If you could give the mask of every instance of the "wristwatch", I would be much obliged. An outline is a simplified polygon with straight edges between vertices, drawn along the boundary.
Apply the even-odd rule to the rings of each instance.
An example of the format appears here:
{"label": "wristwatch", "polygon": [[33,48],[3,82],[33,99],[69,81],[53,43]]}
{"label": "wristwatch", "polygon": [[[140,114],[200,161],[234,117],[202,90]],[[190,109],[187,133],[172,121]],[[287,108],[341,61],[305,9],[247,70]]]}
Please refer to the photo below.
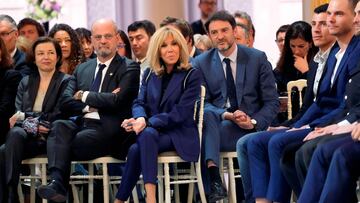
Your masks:
{"label": "wristwatch", "polygon": [[78,96],[78,100],[82,100],[83,95],[84,91],[80,90]]}
{"label": "wristwatch", "polygon": [[253,123],[254,129],[256,129],[257,121],[255,119],[251,119],[250,121],[252,125]]}

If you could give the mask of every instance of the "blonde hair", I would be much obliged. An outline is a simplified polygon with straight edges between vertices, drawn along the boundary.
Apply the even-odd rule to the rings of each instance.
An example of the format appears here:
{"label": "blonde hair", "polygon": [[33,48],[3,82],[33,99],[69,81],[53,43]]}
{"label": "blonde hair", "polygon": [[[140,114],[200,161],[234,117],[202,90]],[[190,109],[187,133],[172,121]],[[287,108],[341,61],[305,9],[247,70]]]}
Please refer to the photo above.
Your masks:
{"label": "blonde hair", "polygon": [[190,68],[189,59],[189,54],[186,42],[184,38],[181,33],[177,30],[171,27],[166,26],[157,30],[151,38],[148,51],[147,52],[147,57],[149,61],[151,70],[155,72],[155,74],[159,76],[163,75],[163,74],[165,70],[162,63],[161,62],[160,49],[162,45],[168,36],[172,36],[179,47],[180,52],[179,55],[179,61],[178,59],[179,66],[174,68],[176,68],[182,70],[187,70]]}

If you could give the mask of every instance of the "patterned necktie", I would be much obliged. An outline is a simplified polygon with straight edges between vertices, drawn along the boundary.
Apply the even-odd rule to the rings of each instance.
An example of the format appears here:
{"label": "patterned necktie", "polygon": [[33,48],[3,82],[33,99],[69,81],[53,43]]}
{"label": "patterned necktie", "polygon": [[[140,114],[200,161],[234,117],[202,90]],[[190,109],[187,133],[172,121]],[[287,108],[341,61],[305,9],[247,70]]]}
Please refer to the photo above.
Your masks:
{"label": "patterned necktie", "polygon": [[90,91],[99,92],[100,85],[102,80],[102,73],[104,69],[107,66],[104,64],[99,64],[99,68],[95,78],[91,86]]}
{"label": "patterned necktie", "polygon": [[235,82],[233,77],[229,58],[224,58],[223,61],[225,62],[226,66],[226,77],[227,93],[227,97],[229,100],[230,104],[230,108],[227,109],[230,110],[228,111],[233,112],[238,109],[238,105],[237,101],[236,92]]}

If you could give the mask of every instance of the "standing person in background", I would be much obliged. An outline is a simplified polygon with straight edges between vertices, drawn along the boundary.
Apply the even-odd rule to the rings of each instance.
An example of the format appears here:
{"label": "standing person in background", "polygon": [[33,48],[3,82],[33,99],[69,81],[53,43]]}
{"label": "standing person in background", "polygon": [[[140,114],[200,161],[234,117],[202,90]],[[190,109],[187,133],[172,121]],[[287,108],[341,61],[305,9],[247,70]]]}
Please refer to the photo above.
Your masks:
{"label": "standing person in background", "polygon": [[7,51],[6,47],[2,39],[0,37],[0,116],[0,146],[5,142],[6,135],[9,129],[9,119],[15,111],[15,99],[18,85],[21,79],[21,74],[17,71],[13,70],[12,60],[10,55]]}
{"label": "standing person in background", "polygon": [[127,57],[128,59],[132,59],[132,55],[130,42],[128,38],[128,37],[124,31],[120,30],[118,30],[119,36],[120,36],[119,40],[118,49],[118,54],[121,56]]}
{"label": "standing person in background", "polygon": [[96,54],[94,52],[94,48],[91,41],[91,31],[85,28],[78,28],[74,30],[77,34],[81,43],[84,55],[85,56],[85,60],[90,60],[88,59],[96,58]]}
{"label": "standing person in background", "polygon": [[147,54],[149,44],[151,36],[155,33],[156,29],[155,25],[150,21],[146,20],[141,20],[143,21],[136,21],[128,26],[128,34],[131,46],[134,56],[134,60],[140,64],[140,82],[142,81],[142,77],[145,70],[145,69],[149,67],[149,63],[146,56]]}
{"label": "standing person in background", "polygon": [[49,32],[49,37],[51,37],[55,39],[60,44],[62,51],[62,64],[60,68],[60,72],[61,71],[68,74],[72,74],[75,70],[76,66],[85,61],[85,59],[83,51],[81,45],[81,43],[76,33],[69,25],[65,24],[57,24],[53,26]]}
{"label": "standing person in background", "polygon": [[24,19],[20,20],[17,27],[18,27],[20,37],[21,36],[23,36],[28,39],[31,44],[35,41],[40,37],[45,36],[46,34],[45,30],[42,24],[31,18],[22,18]]}
{"label": "standing person in background", "polygon": [[208,19],[217,9],[217,0],[199,0],[199,2],[198,6],[200,10],[201,14],[201,18],[198,20],[191,23],[191,26],[194,34],[203,34],[201,35],[207,34],[205,26],[205,24]]}

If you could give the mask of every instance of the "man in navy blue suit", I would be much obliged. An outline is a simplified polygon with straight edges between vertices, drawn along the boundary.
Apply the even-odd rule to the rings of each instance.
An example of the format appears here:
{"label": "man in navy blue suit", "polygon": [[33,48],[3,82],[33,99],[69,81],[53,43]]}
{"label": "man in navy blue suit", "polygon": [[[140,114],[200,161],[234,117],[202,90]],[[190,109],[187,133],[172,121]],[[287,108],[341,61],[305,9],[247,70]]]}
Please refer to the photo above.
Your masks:
{"label": "man in navy blue suit", "polygon": [[330,121],[334,116],[343,111],[345,101],[344,97],[345,87],[351,71],[355,68],[360,58],[359,53],[359,42],[358,38],[354,36],[353,22],[355,6],[351,0],[332,0],[329,5],[327,12],[328,13],[327,22],[330,34],[336,37],[338,45],[331,50],[320,86],[318,94],[314,102],[300,119],[295,124],[292,129],[287,131],[267,132],[257,136],[252,136],[248,142],[248,156],[250,163],[251,176],[254,195],[258,202],[269,202],[273,201],[280,202],[285,202],[289,201],[291,191],[279,167],[280,159],[286,146],[297,142],[301,143],[308,133],[312,131],[312,128],[322,126]]}
{"label": "man in navy blue suit", "polygon": [[221,182],[218,165],[219,161],[219,155],[221,151],[234,151],[237,140],[245,134],[259,130],[265,130],[277,114],[279,103],[271,66],[263,52],[236,44],[234,34],[236,25],[235,20],[232,15],[225,11],[218,11],[205,24],[210,37],[216,48],[213,49],[201,55],[194,59],[194,67],[198,68],[202,71],[204,78],[204,83],[207,89],[204,117],[204,128],[203,159],[206,165],[206,171],[209,175],[210,181],[210,190],[209,201],[212,202],[226,197],[226,191]]}

